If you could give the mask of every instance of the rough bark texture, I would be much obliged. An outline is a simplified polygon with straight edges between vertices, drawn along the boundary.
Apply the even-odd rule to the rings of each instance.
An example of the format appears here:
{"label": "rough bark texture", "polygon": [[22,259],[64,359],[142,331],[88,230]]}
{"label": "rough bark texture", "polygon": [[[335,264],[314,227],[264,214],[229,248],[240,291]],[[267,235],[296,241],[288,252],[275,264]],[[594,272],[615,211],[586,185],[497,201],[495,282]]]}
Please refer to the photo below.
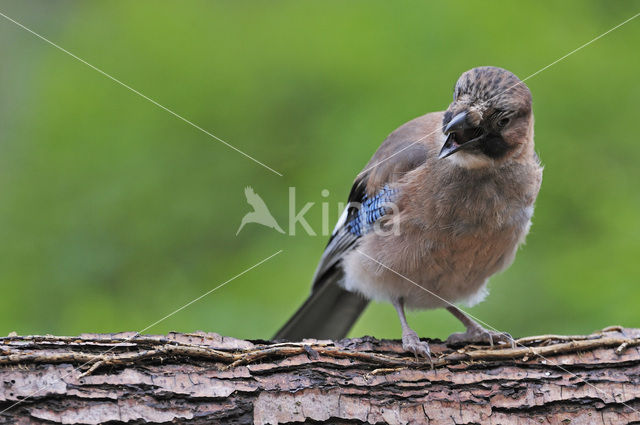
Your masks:
{"label": "rough bark texture", "polygon": [[547,336],[521,338],[515,348],[467,346],[454,351],[433,340],[434,368],[403,353],[400,342],[362,338],[336,342],[308,340],[303,343],[276,344],[263,341],[244,341],[212,334],[170,334],[162,337],[130,334],[84,335],[77,337],[32,336],[0,338],[0,423],[181,423],[268,424],[283,423],[496,424],[612,424],[640,422],[640,330],[611,328],[588,336]]}

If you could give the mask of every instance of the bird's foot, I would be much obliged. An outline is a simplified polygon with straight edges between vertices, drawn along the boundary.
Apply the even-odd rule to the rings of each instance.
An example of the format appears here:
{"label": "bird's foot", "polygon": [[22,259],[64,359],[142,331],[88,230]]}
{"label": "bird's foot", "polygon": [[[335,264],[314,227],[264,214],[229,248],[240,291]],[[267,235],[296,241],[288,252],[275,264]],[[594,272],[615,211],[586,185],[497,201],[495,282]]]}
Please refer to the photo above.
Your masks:
{"label": "bird's foot", "polygon": [[415,331],[409,329],[403,333],[402,339],[403,349],[408,352],[412,352],[415,356],[417,360],[419,356],[420,357],[427,358],[431,364],[432,369],[433,367],[433,362],[429,345],[426,341],[421,341],[419,337]]}
{"label": "bird's foot", "polygon": [[515,348],[515,343],[510,334],[491,331],[487,330],[480,326],[477,327],[469,328],[463,333],[453,333],[447,338],[446,343],[449,346],[456,346],[465,345],[470,343],[483,344],[488,344],[493,348],[495,344],[510,344],[512,348]]}

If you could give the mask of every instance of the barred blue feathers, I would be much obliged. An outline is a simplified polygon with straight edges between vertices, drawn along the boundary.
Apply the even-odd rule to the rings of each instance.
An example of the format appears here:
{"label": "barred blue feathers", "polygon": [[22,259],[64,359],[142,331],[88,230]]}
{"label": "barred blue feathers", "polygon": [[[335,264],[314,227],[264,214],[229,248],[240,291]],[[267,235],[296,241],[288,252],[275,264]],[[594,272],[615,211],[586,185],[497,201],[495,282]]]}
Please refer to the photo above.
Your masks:
{"label": "barred blue feathers", "polygon": [[368,232],[373,228],[375,222],[390,212],[388,204],[394,201],[397,190],[385,185],[375,196],[370,198],[365,193],[360,204],[352,202],[349,204],[349,208],[354,210],[349,212],[349,217],[345,225],[349,233],[359,237]]}

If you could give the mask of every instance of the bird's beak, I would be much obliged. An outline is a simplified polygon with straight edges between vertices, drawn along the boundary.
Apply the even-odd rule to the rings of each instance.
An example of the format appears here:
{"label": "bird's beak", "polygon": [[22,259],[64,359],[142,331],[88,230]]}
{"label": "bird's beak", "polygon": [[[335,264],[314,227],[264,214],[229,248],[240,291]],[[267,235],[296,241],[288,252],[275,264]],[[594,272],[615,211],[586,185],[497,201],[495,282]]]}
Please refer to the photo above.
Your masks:
{"label": "bird's beak", "polygon": [[482,140],[486,136],[486,132],[482,128],[471,125],[466,120],[467,116],[467,112],[461,112],[454,117],[446,126],[443,131],[447,138],[439,154],[439,159],[445,158],[463,149],[474,149]]}
{"label": "bird's beak", "polygon": [[467,128],[466,120],[467,112],[463,111],[454,116],[443,130],[444,134],[448,135],[453,132],[463,130]]}
{"label": "bird's beak", "polygon": [[447,138],[439,154],[439,159],[445,158],[451,155],[461,149],[463,145],[457,143],[454,139],[454,135],[456,132],[465,130],[467,127],[466,119],[467,113],[463,111],[454,116],[442,131],[447,137]]}
{"label": "bird's beak", "polygon": [[453,154],[462,149],[463,145],[456,143],[452,135],[456,133],[452,133],[448,135],[448,136],[439,154],[438,158],[443,159]]}

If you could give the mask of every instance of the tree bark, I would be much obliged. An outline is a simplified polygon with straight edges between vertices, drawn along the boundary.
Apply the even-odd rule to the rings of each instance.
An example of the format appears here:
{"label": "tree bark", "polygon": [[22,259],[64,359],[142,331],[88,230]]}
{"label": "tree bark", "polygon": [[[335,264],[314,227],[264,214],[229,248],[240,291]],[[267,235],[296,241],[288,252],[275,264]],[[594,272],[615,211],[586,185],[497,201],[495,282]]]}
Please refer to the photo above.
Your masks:
{"label": "tree bark", "polygon": [[35,336],[11,336],[0,339],[0,423],[126,423],[263,424],[291,423],[450,424],[612,424],[640,422],[640,330],[614,327],[586,336],[548,335],[518,339],[516,346],[467,346],[452,350],[438,341],[431,341],[434,366],[406,354],[398,341],[378,340],[369,337],[336,341],[307,340],[301,343],[276,343],[265,341],[247,341],[206,333],[153,336],[132,334],[89,334],[76,337]]}

